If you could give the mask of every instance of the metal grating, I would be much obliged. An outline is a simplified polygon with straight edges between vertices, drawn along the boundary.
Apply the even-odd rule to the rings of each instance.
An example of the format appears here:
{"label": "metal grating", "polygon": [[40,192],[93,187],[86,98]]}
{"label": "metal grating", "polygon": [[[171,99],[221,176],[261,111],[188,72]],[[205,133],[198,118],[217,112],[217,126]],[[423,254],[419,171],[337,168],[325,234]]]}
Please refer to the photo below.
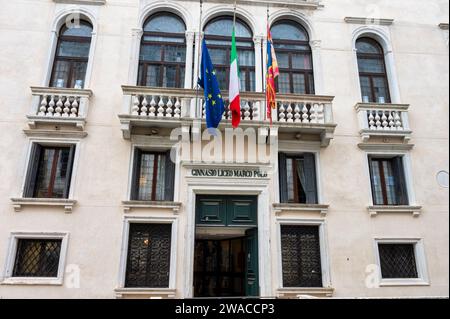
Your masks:
{"label": "metal grating", "polygon": [[322,287],[322,279],[320,251],[319,230],[317,226],[300,226],[282,225],[281,230],[282,257],[283,287]]}
{"label": "metal grating", "polygon": [[130,224],[129,244],[128,249],[126,278],[125,287],[165,288],[169,287],[170,258],[171,246],[171,224],[139,224]]}
{"label": "metal grating", "polygon": [[61,245],[62,240],[36,239],[19,239],[17,249],[13,274],[14,277],[57,277],[59,264]]}
{"label": "metal grating", "polygon": [[378,244],[382,276],[382,278],[388,279],[397,278],[418,278],[418,273],[415,258],[414,248],[414,244]]}

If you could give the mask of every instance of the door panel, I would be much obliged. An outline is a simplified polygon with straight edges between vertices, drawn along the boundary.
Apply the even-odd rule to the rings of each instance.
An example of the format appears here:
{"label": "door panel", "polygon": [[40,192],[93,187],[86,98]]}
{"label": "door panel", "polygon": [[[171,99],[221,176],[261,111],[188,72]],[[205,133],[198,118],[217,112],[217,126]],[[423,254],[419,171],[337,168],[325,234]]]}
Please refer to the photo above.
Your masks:
{"label": "door panel", "polygon": [[244,281],[245,287],[246,296],[259,296],[259,282],[258,259],[258,234],[257,229],[252,229],[247,231],[246,244],[246,264],[245,283]]}
{"label": "door panel", "polygon": [[225,198],[218,196],[219,197],[213,196],[215,197],[197,197],[197,224],[223,226],[225,226],[226,222],[226,205]]}
{"label": "door panel", "polygon": [[256,226],[256,202],[254,198],[247,198],[249,199],[244,198],[238,199],[230,198],[227,202],[227,225],[252,225]]}

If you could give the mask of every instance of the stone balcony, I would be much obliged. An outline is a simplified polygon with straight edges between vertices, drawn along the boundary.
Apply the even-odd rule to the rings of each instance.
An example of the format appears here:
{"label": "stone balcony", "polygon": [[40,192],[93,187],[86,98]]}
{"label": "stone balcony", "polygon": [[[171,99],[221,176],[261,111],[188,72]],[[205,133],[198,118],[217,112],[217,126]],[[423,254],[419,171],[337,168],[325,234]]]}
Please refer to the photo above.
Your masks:
{"label": "stone balcony", "polygon": [[407,142],[410,140],[412,132],[409,127],[409,122],[408,113],[409,105],[405,104],[387,104],[365,103],[359,103],[354,106],[358,115],[360,127],[360,132],[363,142],[367,142],[371,139],[382,138],[385,142],[391,139],[399,139],[403,142]]}
{"label": "stone balcony", "polygon": [[60,88],[38,87],[31,87],[33,98],[31,110],[27,116],[28,124],[31,129],[35,129],[39,126],[51,125],[62,126],[74,126],[80,130],[84,130],[89,104],[89,99],[92,95],[92,91],[87,89],[74,89]]}
{"label": "stone balcony", "polygon": [[[264,93],[241,92],[241,122],[240,127],[259,127],[276,128],[279,132],[292,133],[296,136],[303,135],[314,135],[319,137],[322,146],[327,146],[332,138],[336,125],[333,121],[332,104],[334,97],[329,96],[281,94],[277,96],[278,106],[272,113],[272,126],[266,116],[266,102]],[[190,89],[179,89],[144,87],[123,86],[124,104],[122,112],[119,116],[124,137],[128,140],[135,129],[144,127],[151,128],[174,128],[199,119],[205,126],[205,111],[203,103],[203,92]],[[227,92],[223,92],[225,108],[221,127],[231,127],[231,117]]]}

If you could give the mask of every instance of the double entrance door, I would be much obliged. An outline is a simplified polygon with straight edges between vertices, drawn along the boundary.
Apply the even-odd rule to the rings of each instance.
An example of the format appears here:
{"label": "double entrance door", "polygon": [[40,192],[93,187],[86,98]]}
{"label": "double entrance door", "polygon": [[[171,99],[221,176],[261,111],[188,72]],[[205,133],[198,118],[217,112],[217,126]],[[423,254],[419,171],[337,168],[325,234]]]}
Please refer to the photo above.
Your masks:
{"label": "double entrance door", "polygon": [[201,195],[196,198],[196,231],[194,273],[194,297],[231,297],[254,296],[259,296],[258,257],[257,212],[257,196],[231,196]]}

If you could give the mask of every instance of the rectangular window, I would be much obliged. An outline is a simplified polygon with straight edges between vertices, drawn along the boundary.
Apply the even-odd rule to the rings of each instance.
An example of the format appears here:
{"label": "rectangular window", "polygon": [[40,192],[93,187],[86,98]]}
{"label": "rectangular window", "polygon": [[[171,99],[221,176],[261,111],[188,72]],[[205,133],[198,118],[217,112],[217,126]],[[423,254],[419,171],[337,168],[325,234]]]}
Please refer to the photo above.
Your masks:
{"label": "rectangular window", "polygon": [[145,152],[139,149],[136,149],[134,159],[133,176],[131,198],[132,200],[151,201],[173,201],[175,166],[170,157],[170,151],[165,153],[151,152]]}
{"label": "rectangular window", "polygon": [[378,246],[380,262],[381,271],[383,279],[406,279],[410,278],[415,279],[419,277],[416,261],[415,250],[415,244],[401,243],[379,243]]}
{"label": "rectangular window", "polygon": [[35,143],[32,146],[24,193],[24,197],[29,198],[68,198],[72,172],[75,149],[75,145],[64,147],[43,146]]}
{"label": "rectangular window", "polygon": [[373,200],[374,205],[408,205],[409,203],[403,165],[403,158],[400,156],[390,158],[369,157],[369,161]]}
{"label": "rectangular window", "polygon": [[130,225],[125,287],[156,288],[169,288],[169,283],[171,246],[172,224],[155,224],[133,223]]}
{"label": "rectangular window", "polygon": [[279,167],[280,199],[281,203],[291,203],[314,204],[318,204],[315,157],[313,153],[306,153],[297,156],[287,155],[283,153],[279,153]]}
{"label": "rectangular window", "polygon": [[62,240],[60,239],[18,239],[17,248],[12,277],[57,277],[59,265]]}
{"label": "rectangular window", "polygon": [[283,287],[323,287],[322,274],[319,231],[319,226],[313,226],[281,225],[281,245],[282,263]]}

